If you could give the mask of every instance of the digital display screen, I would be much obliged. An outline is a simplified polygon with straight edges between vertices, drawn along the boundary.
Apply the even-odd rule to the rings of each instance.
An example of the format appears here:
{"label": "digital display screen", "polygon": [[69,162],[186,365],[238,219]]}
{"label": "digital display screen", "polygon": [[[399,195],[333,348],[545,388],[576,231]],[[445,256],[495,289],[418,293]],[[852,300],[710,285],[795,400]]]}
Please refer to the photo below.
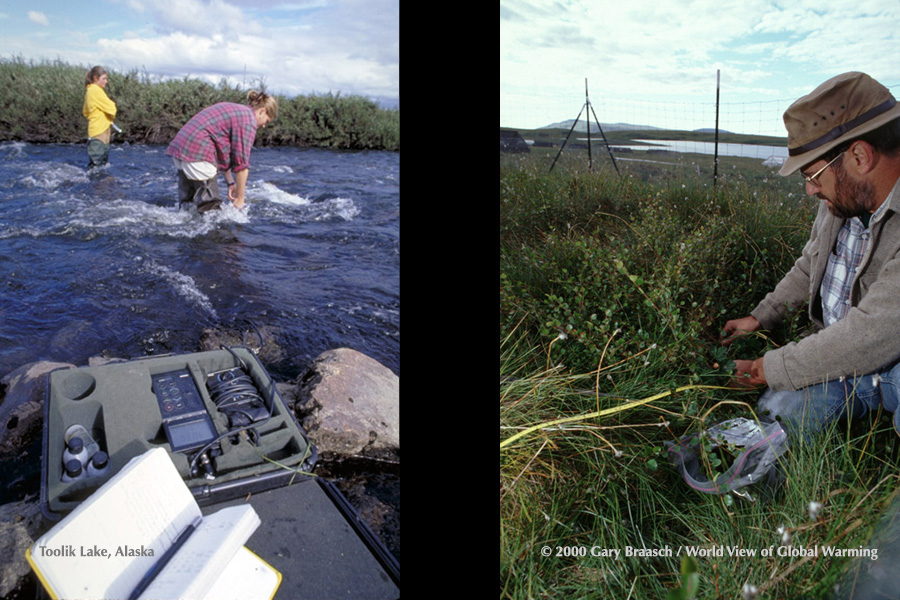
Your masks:
{"label": "digital display screen", "polygon": [[216,433],[211,421],[207,419],[199,419],[197,420],[190,420],[170,422],[166,423],[166,429],[168,438],[173,451],[181,451],[199,448],[215,439]]}

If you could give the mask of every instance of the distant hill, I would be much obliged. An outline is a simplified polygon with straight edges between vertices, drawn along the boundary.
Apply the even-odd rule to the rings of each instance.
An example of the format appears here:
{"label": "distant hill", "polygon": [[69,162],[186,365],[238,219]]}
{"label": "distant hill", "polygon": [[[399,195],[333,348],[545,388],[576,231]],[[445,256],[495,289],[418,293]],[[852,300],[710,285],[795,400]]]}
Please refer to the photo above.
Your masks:
{"label": "distant hill", "polygon": [[[664,128],[626,123],[601,123],[600,126],[604,132],[625,131],[664,131]],[[568,120],[544,126],[538,129],[561,129],[570,130],[575,121],[573,118]],[[574,132],[587,133],[587,122],[583,119],[580,118]],[[716,129],[708,128],[694,130],[700,133],[714,133]],[[597,131],[597,123],[591,120],[591,131]],[[719,134],[732,133],[725,130],[719,130]]]}
{"label": "distant hill", "polygon": [[[741,144],[783,146],[787,143],[786,137],[778,137],[749,134],[742,134],[721,130],[716,134],[713,128],[703,128],[692,131],[672,130],[657,127],[643,126],[622,122],[601,124],[606,142],[611,145],[634,145],[636,139],[645,140],[671,140]],[[531,145],[547,147],[560,146],[569,138],[568,134],[575,120],[568,120],[535,129],[516,129],[501,127],[501,137],[504,131],[518,133]],[[583,144],[588,124],[580,118],[571,142]],[[596,123],[592,120],[591,134],[598,144],[600,137]]]}
{"label": "distant hill", "polygon": [[[610,131],[639,130],[660,130],[661,128],[630,124],[626,123],[601,123],[600,126],[604,132]],[[569,130],[575,121],[573,118],[568,120],[552,124],[539,128],[541,129],[562,129]],[[576,132],[587,132],[587,122],[583,119],[579,119],[578,124],[575,129]],[[591,127],[592,131],[596,131],[597,123],[591,120]]]}

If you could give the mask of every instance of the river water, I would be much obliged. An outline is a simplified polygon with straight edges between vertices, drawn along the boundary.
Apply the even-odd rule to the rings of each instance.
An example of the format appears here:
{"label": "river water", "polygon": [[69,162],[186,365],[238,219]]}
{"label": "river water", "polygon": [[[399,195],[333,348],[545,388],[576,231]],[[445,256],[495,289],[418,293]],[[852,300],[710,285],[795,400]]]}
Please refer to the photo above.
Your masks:
{"label": "river water", "polygon": [[275,336],[284,353],[283,361],[266,366],[285,379],[294,376],[322,351],[344,345],[371,356],[399,375],[399,154],[379,152],[344,153],[316,150],[258,148],[253,151],[246,210],[227,209],[202,215],[177,209],[176,181],[171,161],[161,146],[114,146],[108,166],[87,173],[84,145],[0,144],[0,374],[38,358],[82,364],[93,355],[128,357],[195,350],[202,330],[247,319]]}
{"label": "river water", "polygon": [[[206,329],[247,329],[270,339],[280,351],[265,364],[276,381],[296,379],[322,351],[339,347],[355,348],[400,375],[399,216],[400,175],[399,152],[340,152],[298,148],[253,149],[245,211],[231,207],[202,214],[177,208],[176,174],[164,146],[113,145],[108,166],[88,171],[84,145],[35,145],[10,141],[0,144],[0,374],[39,359],[84,365],[91,356],[131,357],[196,351]],[[399,476],[394,492],[399,503]]]}

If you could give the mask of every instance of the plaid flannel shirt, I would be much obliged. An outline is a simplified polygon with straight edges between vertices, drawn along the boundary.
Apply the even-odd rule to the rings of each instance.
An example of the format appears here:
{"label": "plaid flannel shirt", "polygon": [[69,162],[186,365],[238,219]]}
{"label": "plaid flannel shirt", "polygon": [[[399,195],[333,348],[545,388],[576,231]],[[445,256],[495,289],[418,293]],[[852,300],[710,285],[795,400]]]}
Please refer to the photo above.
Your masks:
{"label": "plaid flannel shirt", "polygon": [[[850,308],[850,295],[857,270],[865,254],[870,237],[870,231],[857,216],[845,221],[838,235],[834,250],[830,255],[820,289],[822,300],[823,320],[826,327],[845,317]],[[872,218],[880,214],[887,203],[881,205]]]}
{"label": "plaid flannel shirt", "polygon": [[255,140],[257,121],[252,109],[248,106],[232,103],[218,103],[202,110],[189,120],[180,130],[167,149],[166,154],[183,161],[190,162],[206,161],[214,165],[221,171],[232,170],[237,172],[248,168],[251,149]]}
{"label": "plaid flannel shirt", "polygon": [[869,233],[858,217],[854,217],[846,220],[839,233],[835,248],[829,257],[821,288],[823,315],[823,320],[826,327],[831,325],[845,316],[850,309],[850,293],[854,277],[867,248],[869,237]]}
{"label": "plaid flannel shirt", "polygon": [[767,382],[772,390],[796,390],[842,377],[873,373],[900,360],[900,305],[896,301],[900,294],[900,181],[899,179],[877,212],[870,218],[868,229],[870,238],[855,275],[847,275],[846,280],[851,281],[850,308],[842,319],[825,327],[821,294],[822,283],[831,253],[836,252],[838,236],[846,221],[831,214],[825,201],[821,201],[807,242],[792,268],[751,312],[766,329],[771,329],[806,304],[810,320],[824,329],[764,353],[764,366]]}

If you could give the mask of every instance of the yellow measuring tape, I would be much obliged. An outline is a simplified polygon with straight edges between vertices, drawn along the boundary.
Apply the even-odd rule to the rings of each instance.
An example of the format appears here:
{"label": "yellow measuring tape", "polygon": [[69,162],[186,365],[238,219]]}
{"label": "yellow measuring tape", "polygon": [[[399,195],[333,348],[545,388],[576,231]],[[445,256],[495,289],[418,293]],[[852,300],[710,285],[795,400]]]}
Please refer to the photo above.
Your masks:
{"label": "yellow measuring tape", "polygon": [[646,398],[630,402],[617,407],[612,408],[577,416],[564,418],[544,423],[530,427],[508,438],[499,444],[501,449],[507,446],[513,442],[537,430],[567,423],[602,417],[643,405],[668,396],[693,389],[734,389],[729,387],[717,386],[691,385],[681,387]]}

